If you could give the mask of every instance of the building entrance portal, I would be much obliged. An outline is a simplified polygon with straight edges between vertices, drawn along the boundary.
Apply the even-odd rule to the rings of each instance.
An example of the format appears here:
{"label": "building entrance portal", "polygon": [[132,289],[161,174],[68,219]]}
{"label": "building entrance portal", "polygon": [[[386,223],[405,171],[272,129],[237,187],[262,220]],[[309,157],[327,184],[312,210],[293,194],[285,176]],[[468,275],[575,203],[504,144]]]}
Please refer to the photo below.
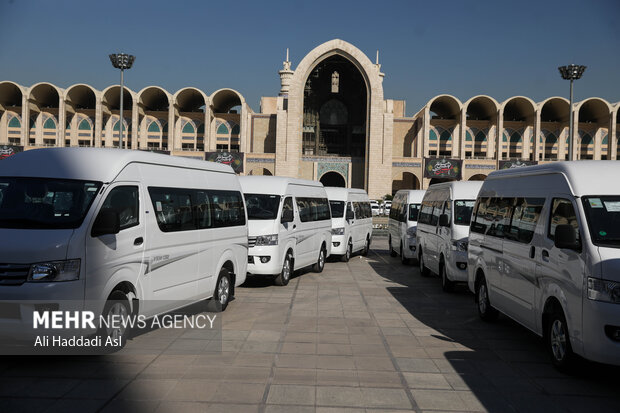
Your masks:
{"label": "building entrance portal", "polygon": [[325,186],[334,187],[346,187],[346,183],[343,176],[336,172],[327,172],[320,178],[320,182]]}
{"label": "building entrance portal", "polygon": [[308,155],[358,157],[365,158],[367,106],[367,88],[361,73],[356,66],[343,56],[335,55],[320,62],[310,73],[306,81],[304,91],[303,126],[303,138],[302,155]]}

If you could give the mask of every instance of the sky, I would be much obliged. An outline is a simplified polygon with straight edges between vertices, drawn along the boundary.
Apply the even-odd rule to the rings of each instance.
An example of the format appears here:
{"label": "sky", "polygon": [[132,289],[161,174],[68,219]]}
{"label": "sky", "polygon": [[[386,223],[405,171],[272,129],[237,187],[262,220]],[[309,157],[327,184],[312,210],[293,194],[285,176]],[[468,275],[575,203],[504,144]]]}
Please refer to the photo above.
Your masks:
{"label": "sky", "polygon": [[194,86],[209,94],[225,86],[238,90],[253,110],[259,112],[260,96],[277,96],[280,86],[278,73],[288,47],[293,70],[307,53],[320,44],[335,38],[343,39],[357,47],[373,61],[378,49],[384,77],[384,98],[407,100],[407,116],[415,114],[434,96],[447,93],[464,101],[475,95],[486,94],[500,101],[516,95],[528,96],[537,102],[551,96],[569,96],[569,82],[562,79],[556,67],[573,63],[587,66],[584,76],[575,83],[575,101],[596,95],[613,103],[620,101],[620,0],[422,1],[415,0],[299,1],[218,1],[44,0],[0,0],[0,80],[11,80],[27,87],[44,80],[63,88],[78,83],[87,83],[100,90],[119,81],[119,74],[110,62],[107,54],[121,52],[136,55],[134,67],[125,73],[125,85],[136,92],[149,85],[159,85],[171,93],[187,86]]}

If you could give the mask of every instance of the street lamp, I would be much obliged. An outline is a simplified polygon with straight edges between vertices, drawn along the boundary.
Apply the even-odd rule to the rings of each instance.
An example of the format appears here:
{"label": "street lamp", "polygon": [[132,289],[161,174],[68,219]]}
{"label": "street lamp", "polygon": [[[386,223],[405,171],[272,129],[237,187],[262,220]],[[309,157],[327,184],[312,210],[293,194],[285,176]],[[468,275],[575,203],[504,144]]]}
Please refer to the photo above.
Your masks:
{"label": "street lamp", "polygon": [[120,69],[121,73],[120,80],[120,127],[119,148],[122,149],[123,147],[123,128],[124,124],[123,115],[123,103],[124,87],[123,76],[124,70],[131,68],[135,59],[135,56],[123,53],[118,54],[110,54],[109,57],[112,64],[115,68]]}
{"label": "street lamp", "polygon": [[569,160],[573,160],[573,136],[574,132],[573,123],[573,81],[579,79],[580,79],[586,68],[586,66],[580,65],[570,64],[572,65],[558,67],[559,70],[563,79],[570,80],[570,95],[569,118]]}

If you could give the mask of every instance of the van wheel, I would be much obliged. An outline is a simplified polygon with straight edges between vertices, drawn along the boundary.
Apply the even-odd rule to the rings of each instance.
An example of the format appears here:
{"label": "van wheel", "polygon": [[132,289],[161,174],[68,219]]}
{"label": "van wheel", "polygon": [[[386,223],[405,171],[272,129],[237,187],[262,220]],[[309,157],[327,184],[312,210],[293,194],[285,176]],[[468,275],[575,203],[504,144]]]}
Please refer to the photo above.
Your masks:
{"label": "van wheel", "polygon": [[400,247],[400,251],[401,263],[404,265],[408,265],[409,263],[409,259],[404,256],[404,252],[402,243],[401,241]]}
{"label": "van wheel", "polygon": [[346,252],[341,257],[341,261],[344,262],[348,262],[350,259],[352,255],[352,241],[349,239],[347,246]]}
{"label": "van wheel", "polygon": [[491,321],[495,320],[498,316],[498,312],[495,308],[491,306],[488,293],[488,289],[485,277],[481,276],[476,285],[476,299],[478,310],[479,315],[481,319],[487,321]]}
{"label": "van wheel", "polygon": [[568,328],[565,317],[561,309],[556,309],[549,317],[546,327],[546,343],[553,363],[555,367],[562,371],[568,371],[575,365],[575,357],[570,342]]}
{"label": "van wheel", "polygon": [[419,263],[419,268],[421,276],[425,277],[429,276],[429,271],[424,262],[423,254],[424,253],[420,252],[418,261]]}
{"label": "van wheel", "polygon": [[226,268],[222,268],[219,275],[215,290],[213,295],[216,305],[217,310],[222,311],[226,309],[228,304],[230,300],[231,286],[231,278],[229,272]]}
{"label": "van wheel", "polygon": [[363,256],[367,256],[369,252],[370,246],[370,238],[367,236],[364,248],[362,251],[361,255]]}
{"label": "van wheel", "polygon": [[388,240],[390,255],[390,256],[395,257],[397,256],[397,253],[393,250],[392,245],[391,235]]}
{"label": "van wheel", "polygon": [[453,292],[455,283],[452,281],[448,279],[446,266],[444,262],[441,262],[440,267],[440,273],[442,281],[442,288],[444,292]]}
{"label": "van wheel", "polygon": [[127,340],[130,336],[131,332],[131,326],[120,322],[120,325],[113,325],[115,320],[127,320],[132,314],[127,295],[119,290],[115,290],[110,296],[106,302],[102,316],[108,320],[109,327],[104,325],[99,328],[98,334],[102,340],[102,345],[104,345],[107,339],[117,340],[120,339],[120,347],[102,347],[107,351],[121,350],[125,345]]}
{"label": "van wheel", "polygon": [[292,273],[293,273],[293,263],[292,256],[289,251],[286,255],[283,265],[281,273],[275,278],[275,284],[280,286],[284,286],[288,284]]}
{"label": "van wheel", "polygon": [[325,262],[326,253],[324,245],[321,248],[317,262],[313,265],[313,271],[317,273],[321,273],[323,271]]}

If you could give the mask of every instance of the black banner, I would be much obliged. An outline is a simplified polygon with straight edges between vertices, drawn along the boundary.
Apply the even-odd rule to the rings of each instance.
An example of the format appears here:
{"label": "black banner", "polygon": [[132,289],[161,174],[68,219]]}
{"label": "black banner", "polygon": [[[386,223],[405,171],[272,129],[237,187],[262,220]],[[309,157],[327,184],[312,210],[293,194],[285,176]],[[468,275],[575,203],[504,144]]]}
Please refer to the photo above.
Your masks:
{"label": "black banner", "polygon": [[23,152],[23,146],[7,145],[3,145],[1,146],[0,147],[0,160],[7,158],[14,155],[19,152]]}
{"label": "black banner", "polygon": [[539,163],[536,161],[532,161],[510,160],[506,160],[504,161],[500,160],[498,165],[500,170],[506,169],[510,169],[524,167],[533,165],[537,165]]}
{"label": "black banner", "polygon": [[439,158],[425,158],[424,178],[452,178],[457,180],[461,180],[462,164],[462,160],[457,159]]}
{"label": "black banner", "polygon": [[234,172],[238,174],[243,172],[243,160],[244,154],[239,152],[205,152],[205,160],[207,161],[221,163],[231,166],[233,168]]}

